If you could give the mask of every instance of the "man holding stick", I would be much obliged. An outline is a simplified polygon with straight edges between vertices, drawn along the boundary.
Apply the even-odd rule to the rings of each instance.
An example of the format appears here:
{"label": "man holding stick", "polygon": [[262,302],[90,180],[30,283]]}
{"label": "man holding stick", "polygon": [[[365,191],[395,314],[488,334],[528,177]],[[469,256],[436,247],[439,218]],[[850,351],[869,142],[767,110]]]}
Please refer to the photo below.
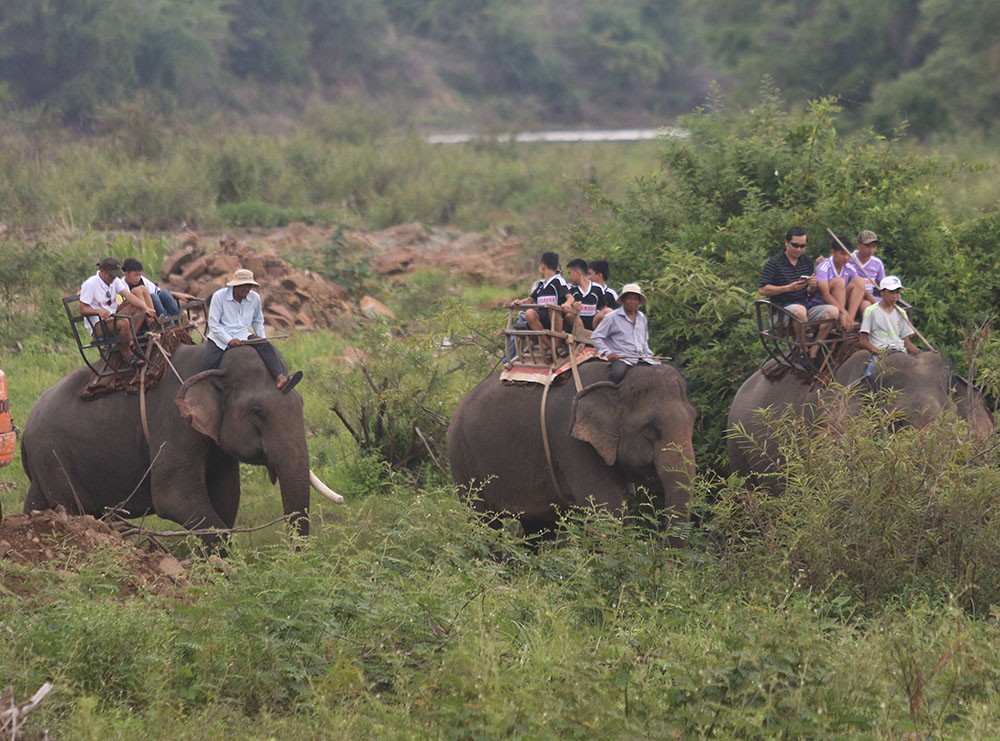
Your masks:
{"label": "man holding stick", "polygon": [[881,301],[870,306],[865,310],[859,336],[859,347],[873,354],[864,370],[863,375],[868,376],[874,371],[876,359],[880,355],[897,352],[906,352],[918,355],[921,351],[910,339],[918,334],[902,308],[896,305],[903,285],[897,276],[888,276],[880,282]]}
{"label": "man holding stick", "polygon": [[287,394],[303,377],[302,371],[298,371],[289,376],[286,368],[273,346],[265,339],[261,298],[258,293],[250,288],[259,286],[250,270],[238,269],[227,284],[213,295],[208,318],[208,335],[205,343],[204,370],[217,368],[221,363],[223,355],[228,349],[246,344],[255,349],[276,382],[276,388]]}
{"label": "man holding stick", "polygon": [[650,365],[660,365],[660,360],[655,357],[649,345],[648,323],[645,314],[638,309],[647,302],[638,284],[630,283],[623,286],[620,298],[621,305],[607,315],[592,333],[591,338],[600,356],[611,362],[609,380],[614,383],[620,383],[630,369],[639,363]]}

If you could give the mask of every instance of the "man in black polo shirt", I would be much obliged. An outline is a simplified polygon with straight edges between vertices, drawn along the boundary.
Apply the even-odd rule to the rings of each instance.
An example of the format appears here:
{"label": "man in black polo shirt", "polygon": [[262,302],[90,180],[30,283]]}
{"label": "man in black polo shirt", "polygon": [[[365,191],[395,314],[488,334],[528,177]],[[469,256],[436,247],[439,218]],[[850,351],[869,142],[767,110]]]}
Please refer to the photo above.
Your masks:
{"label": "man in black polo shirt", "polygon": [[619,304],[619,298],[617,293],[614,289],[607,285],[607,281],[610,277],[610,268],[607,260],[594,260],[589,263],[588,270],[588,276],[591,281],[596,284],[604,291],[606,305],[609,310],[617,308]]}
{"label": "man in black polo shirt", "polygon": [[[806,230],[800,226],[795,226],[786,231],[784,251],[770,258],[764,265],[759,282],[759,293],[769,299],[772,303],[782,307],[796,320],[795,329],[800,348],[806,348],[806,343],[802,323],[830,319],[836,320],[839,315],[836,307],[825,304],[818,292],[813,262],[805,253],[808,240]],[[816,358],[819,347],[815,342],[809,349],[808,356],[802,359],[807,363]],[[832,328],[832,324],[826,324],[818,331],[817,340],[824,340]],[[779,325],[787,320],[786,314],[777,313],[776,317]]]}
{"label": "man in black polo shirt", "polygon": [[606,305],[605,292],[596,283],[588,278],[588,265],[586,261],[578,258],[569,262],[566,267],[570,293],[574,299],[571,310],[567,313],[568,331],[572,331],[578,317],[587,330],[595,329],[603,316]]}
{"label": "man in black polo shirt", "polygon": [[[563,313],[559,310],[549,310],[547,306],[571,305],[573,299],[569,294],[568,287],[559,272],[559,255],[553,252],[544,252],[540,259],[539,268],[541,279],[535,283],[529,297],[513,301],[511,305],[537,304],[539,308],[529,308],[525,310],[525,319],[530,329],[536,331],[547,329],[557,332],[563,332]],[[557,346],[557,355],[564,358],[568,353],[564,342],[560,340]]]}

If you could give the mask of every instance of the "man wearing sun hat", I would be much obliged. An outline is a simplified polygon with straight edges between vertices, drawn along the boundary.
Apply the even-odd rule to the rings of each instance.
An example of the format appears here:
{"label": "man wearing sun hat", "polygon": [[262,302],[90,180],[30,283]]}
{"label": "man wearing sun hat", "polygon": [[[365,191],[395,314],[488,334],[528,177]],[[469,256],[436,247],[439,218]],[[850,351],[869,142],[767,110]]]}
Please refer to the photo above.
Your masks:
{"label": "man wearing sun hat", "polygon": [[646,303],[646,299],[637,283],[625,284],[621,290],[619,307],[607,314],[590,336],[600,356],[611,362],[609,380],[616,384],[621,382],[630,368],[640,363],[657,366],[661,361],[657,360],[649,346],[648,322],[645,314],[638,308]]}
{"label": "man wearing sun hat", "polygon": [[879,284],[881,301],[870,306],[864,311],[858,342],[860,348],[873,353],[862,375],[868,376],[874,371],[876,356],[897,352],[906,352],[917,355],[921,352],[911,340],[916,331],[902,307],[897,306],[900,294],[904,287],[897,276],[891,275],[885,277]]}
{"label": "man wearing sun hat", "polygon": [[287,393],[301,380],[303,372],[299,371],[289,377],[284,364],[271,344],[264,339],[265,335],[261,299],[258,293],[251,288],[259,286],[250,270],[240,268],[235,271],[232,279],[212,296],[208,320],[208,340],[205,344],[205,369],[218,368],[224,354],[228,349],[248,344],[255,349],[276,381],[277,388]]}

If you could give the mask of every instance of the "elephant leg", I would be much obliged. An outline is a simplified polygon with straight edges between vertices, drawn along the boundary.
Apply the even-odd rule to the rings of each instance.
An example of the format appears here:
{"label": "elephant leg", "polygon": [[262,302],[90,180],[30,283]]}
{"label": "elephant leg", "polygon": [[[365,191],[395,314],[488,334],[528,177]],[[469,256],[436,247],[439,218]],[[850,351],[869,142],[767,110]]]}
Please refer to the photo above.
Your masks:
{"label": "elephant leg", "polygon": [[[209,496],[206,475],[207,455],[186,454],[179,457],[182,462],[169,465],[157,465],[152,473],[153,508],[157,515],[175,522],[188,529],[228,529],[229,525],[216,511]],[[223,538],[219,536],[204,535],[201,540],[208,546],[217,545]]]}
{"label": "elephant leg", "polygon": [[213,507],[227,527],[232,528],[236,520],[241,494],[239,464],[237,460],[225,455],[219,451],[215,451],[209,458],[206,471],[206,480],[208,492]]}
{"label": "elephant leg", "polygon": [[35,510],[39,511],[49,509],[51,505],[42,493],[39,486],[34,482],[30,484],[23,506],[23,512],[27,514]]}

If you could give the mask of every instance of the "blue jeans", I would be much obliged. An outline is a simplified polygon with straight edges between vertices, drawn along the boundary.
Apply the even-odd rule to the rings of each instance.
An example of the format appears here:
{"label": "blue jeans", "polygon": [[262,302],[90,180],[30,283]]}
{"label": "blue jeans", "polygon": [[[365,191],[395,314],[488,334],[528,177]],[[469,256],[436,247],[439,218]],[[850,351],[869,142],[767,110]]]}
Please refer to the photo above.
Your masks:
{"label": "blue jeans", "polygon": [[175,299],[169,291],[165,289],[159,289],[155,292],[151,293],[151,296],[157,315],[174,317],[179,315],[180,311]]}

